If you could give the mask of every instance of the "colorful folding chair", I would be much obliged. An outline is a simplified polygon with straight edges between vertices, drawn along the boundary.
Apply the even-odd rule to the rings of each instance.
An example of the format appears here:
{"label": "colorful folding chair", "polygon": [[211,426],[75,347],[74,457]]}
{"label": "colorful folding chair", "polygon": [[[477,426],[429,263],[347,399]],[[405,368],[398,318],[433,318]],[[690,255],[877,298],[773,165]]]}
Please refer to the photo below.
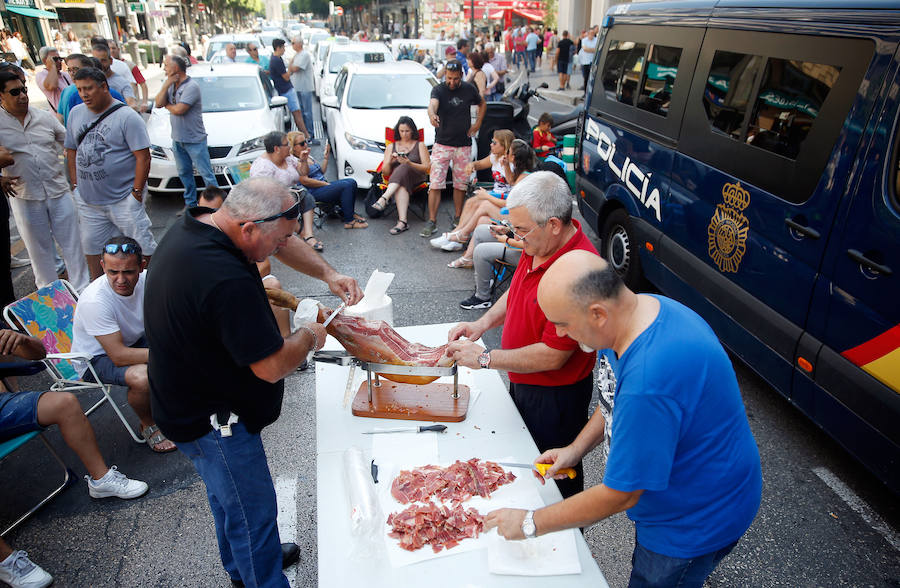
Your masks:
{"label": "colorful folding chair", "polygon": [[[6,306],[2,314],[9,326],[15,330],[31,335],[42,341],[47,354],[43,362],[54,382],[50,389],[54,391],[75,391],[98,388],[104,396],[84,413],[89,415],[107,400],[134,440],[139,443],[145,443],[144,439],[134,430],[110,395],[110,385],[100,383],[100,379],[90,363],[90,356],[71,352],[74,315],[77,302],[77,294],[71,284],[64,280],[56,280],[47,286]],[[93,381],[81,377],[75,362],[85,365]]]}
{"label": "colorful folding chair", "polygon": [[[389,175],[382,174],[383,164],[383,159],[374,170],[367,170],[367,173],[373,174],[372,185],[372,189],[377,188],[381,194],[386,190],[389,182]],[[394,129],[390,127],[385,127],[385,149],[395,141],[394,133]],[[422,203],[421,209],[411,205],[410,208],[421,220],[424,220],[427,201]],[[427,180],[416,187],[412,192],[417,193],[429,190],[429,184]],[[425,141],[425,136],[424,129],[418,129],[419,137],[419,141]]]}

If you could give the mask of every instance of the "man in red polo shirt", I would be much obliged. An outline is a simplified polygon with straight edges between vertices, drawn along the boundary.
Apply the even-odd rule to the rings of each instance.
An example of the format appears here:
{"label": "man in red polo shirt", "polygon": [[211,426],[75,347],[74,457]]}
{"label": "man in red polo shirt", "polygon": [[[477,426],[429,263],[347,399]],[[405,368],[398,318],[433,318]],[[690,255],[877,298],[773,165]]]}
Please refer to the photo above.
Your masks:
{"label": "man in red polo shirt", "polygon": [[[548,321],[537,303],[537,288],[546,270],[564,253],[577,249],[598,253],[572,216],[572,199],[565,182],[552,172],[535,172],[520,181],[508,195],[507,206],[515,237],[524,243],[524,250],[507,292],[477,321],[457,324],[450,332],[448,353],[458,364],[475,369],[495,369],[507,371],[510,379],[510,393],[528,429],[540,451],[570,444],[588,421],[588,410],[593,388],[592,370],[596,357],[594,351],[583,351],[577,342],[567,337],[559,337],[553,324]],[[502,349],[487,350],[475,342],[485,331],[503,325]],[[583,470],[579,461],[576,479],[556,481],[564,498],[583,490]]]}

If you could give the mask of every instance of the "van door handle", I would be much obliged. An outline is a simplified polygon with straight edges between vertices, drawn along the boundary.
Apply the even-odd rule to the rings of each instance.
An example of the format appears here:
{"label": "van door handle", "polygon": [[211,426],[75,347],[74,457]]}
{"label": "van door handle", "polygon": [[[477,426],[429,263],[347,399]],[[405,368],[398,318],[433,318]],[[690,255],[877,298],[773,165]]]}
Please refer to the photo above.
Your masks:
{"label": "van door handle", "polygon": [[814,239],[818,239],[820,236],[820,232],[808,226],[801,224],[790,218],[786,218],[784,222],[791,229],[804,236]]}
{"label": "van door handle", "polygon": [[863,255],[860,251],[853,249],[848,249],[847,253],[850,258],[862,266],[866,267],[877,273],[887,276],[892,275],[892,271],[889,267],[871,260]]}

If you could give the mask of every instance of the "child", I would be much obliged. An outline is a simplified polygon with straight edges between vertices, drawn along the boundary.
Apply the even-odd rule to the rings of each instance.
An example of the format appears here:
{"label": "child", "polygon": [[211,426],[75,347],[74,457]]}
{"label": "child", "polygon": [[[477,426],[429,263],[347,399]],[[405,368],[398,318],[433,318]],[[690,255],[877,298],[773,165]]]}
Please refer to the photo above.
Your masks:
{"label": "child", "polygon": [[552,115],[546,112],[540,115],[538,122],[538,126],[533,131],[533,138],[532,145],[538,157],[542,159],[546,157],[550,151],[556,147],[556,139],[549,131],[553,121]]}
{"label": "child", "polygon": [[198,205],[209,208],[216,209],[221,207],[227,195],[224,190],[216,186],[208,186],[198,198]]}

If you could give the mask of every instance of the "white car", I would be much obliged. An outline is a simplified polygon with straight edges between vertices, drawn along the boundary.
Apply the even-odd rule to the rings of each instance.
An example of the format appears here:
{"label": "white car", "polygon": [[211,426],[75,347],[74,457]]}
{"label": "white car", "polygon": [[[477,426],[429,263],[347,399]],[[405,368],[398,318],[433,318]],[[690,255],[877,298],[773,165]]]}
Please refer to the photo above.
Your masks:
{"label": "white car", "polygon": [[[263,136],[273,130],[289,130],[292,119],[287,107],[287,98],[278,95],[270,79],[257,66],[250,64],[230,64],[226,66],[203,64],[190,67],[186,73],[200,84],[203,107],[203,122],[208,135],[207,141],[211,162],[219,186],[228,189],[236,183],[230,169],[241,166],[245,169],[264,152]],[[170,113],[165,108],[153,108],[146,124],[151,143],[151,162],[148,184],[150,192],[183,193],[183,185],[178,176],[172,147]],[[204,182],[196,176],[198,189],[202,189]]]}
{"label": "white car", "polygon": [[[205,58],[207,61],[216,53],[220,51],[224,51],[225,47],[230,43],[234,44],[237,49],[246,49],[247,44],[252,42],[261,47],[266,47],[260,40],[258,35],[254,34],[223,34],[213,36],[208,43]],[[267,48],[271,49],[271,45]]]}
{"label": "white car", "polygon": [[384,63],[346,63],[338,75],[335,95],[323,97],[326,110],[328,137],[331,144],[338,178],[352,177],[362,189],[369,189],[372,178],[369,170],[375,170],[384,157],[385,146],[385,129],[394,127],[401,116],[411,116],[418,129],[424,129],[425,145],[430,148],[434,144],[435,131],[429,121],[427,111],[432,89],[439,82],[425,67],[411,61]]}
{"label": "white car", "polygon": [[[330,45],[326,55],[319,87],[319,95],[320,101],[326,97],[334,95],[335,81],[344,63],[359,63],[379,61],[388,62],[395,61],[388,47],[382,43],[358,42],[342,44],[334,43]],[[322,120],[325,121],[325,110],[323,105],[322,110]]]}
{"label": "white car", "polygon": [[320,41],[311,47],[314,56],[313,61],[314,80],[315,86],[315,92],[318,97],[320,90],[325,58],[331,44],[335,43],[346,44],[350,42],[348,37],[339,35],[335,37],[330,37]]}

